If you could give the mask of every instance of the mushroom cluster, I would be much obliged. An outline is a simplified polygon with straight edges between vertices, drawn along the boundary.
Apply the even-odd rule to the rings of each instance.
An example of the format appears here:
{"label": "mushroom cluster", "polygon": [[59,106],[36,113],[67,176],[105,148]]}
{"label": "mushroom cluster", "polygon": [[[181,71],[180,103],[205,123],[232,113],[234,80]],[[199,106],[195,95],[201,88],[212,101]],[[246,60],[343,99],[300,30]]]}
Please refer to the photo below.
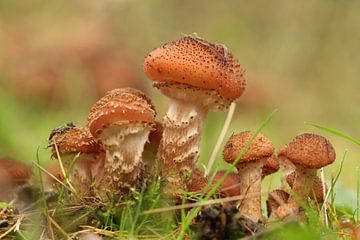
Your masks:
{"label": "mushroom cluster", "polygon": [[224,161],[235,166],[238,172],[218,171],[209,178],[195,166],[200,155],[200,141],[206,116],[210,110],[225,110],[230,104],[241,96],[246,86],[242,67],[224,45],[212,43],[202,39],[188,36],[159,47],[149,53],[144,62],[144,72],[156,88],[169,99],[169,107],[161,122],[155,120],[156,112],[149,98],[141,91],[131,88],[124,88],[111,90],[91,107],[86,128],[69,124],[52,132],[50,138],[53,157],[60,163],[48,167],[50,173],[61,181],[67,180],[80,198],[96,197],[107,200],[126,196],[149,180],[160,175],[164,182],[163,193],[167,196],[178,196],[177,190],[206,194],[215,186],[219,185],[218,195],[222,197],[238,197],[237,210],[240,217],[248,219],[254,223],[261,223],[265,221],[261,204],[263,194],[261,187],[263,179],[281,169],[284,173],[284,186],[270,193],[267,202],[268,216],[282,218],[300,212],[301,208],[310,198],[318,202],[324,201],[325,185],[316,174],[316,170],[332,163],[335,159],[335,151],[328,140],[318,135],[306,133],[296,136],[293,140],[276,151],[272,142],[262,134],[249,131],[245,131],[232,135],[224,146],[223,155]]}

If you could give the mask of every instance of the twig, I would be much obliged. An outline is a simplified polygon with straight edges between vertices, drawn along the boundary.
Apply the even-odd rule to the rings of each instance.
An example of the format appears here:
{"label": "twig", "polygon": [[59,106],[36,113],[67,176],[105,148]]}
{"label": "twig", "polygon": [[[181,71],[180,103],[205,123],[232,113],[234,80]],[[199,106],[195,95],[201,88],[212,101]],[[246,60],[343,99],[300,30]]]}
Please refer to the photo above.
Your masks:
{"label": "twig", "polygon": [[268,192],[264,192],[262,193],[254,193],[246,195],[241,195],[223,198],[218,199],[214,199],[201,202],[191,203],[180,205],[169,207],[155,209],[142,212],[142,213],[139,215],[160,213],[170,211],[177,210],[185,208],[190,208],[203,206],[215,204],[240,200],[251,198],[253,198],[264,195],[268,194]]}

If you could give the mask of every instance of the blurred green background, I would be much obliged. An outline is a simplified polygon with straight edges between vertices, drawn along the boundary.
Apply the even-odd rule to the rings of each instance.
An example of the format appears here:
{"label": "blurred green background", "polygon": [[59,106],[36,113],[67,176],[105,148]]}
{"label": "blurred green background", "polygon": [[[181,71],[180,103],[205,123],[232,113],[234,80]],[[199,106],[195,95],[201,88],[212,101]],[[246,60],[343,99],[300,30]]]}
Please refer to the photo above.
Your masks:
{"label": "blurred green background", "polygon": [[[330,139],[337,151],[337,161],[324,170],[328,180],[339,166],[344,152],[348,151],[340,181],[340,201],[352,204],[356,185],[356,169],[359,165],[360,150],[343,139],[318,131],[303,122],[310,121],[334,128],[360,139],[360,99],[360,39],[359,16],[360,2],[355,0],[340,1],[330,0],[289,1],[285,0],[264,1],[168,0],[138,0],[24,1],[0,0],[0,156],[10,156],[29,163],[35,159],[37,148],[40,147],[40,156],[43,163],[50,160],[50,153],[45,148],[50,130],[69,122],[85,125],[88,112],[92,104],[108,90],[116,87],[133,86],[145,91],[152,99],[158,111],[158,120],[163,116],[167,106],[165,97],[151,87],[142,70],[143,59],[150,50],[167,42],[178,39],[185,34],[196,34],[211,41],[225,44],[246,70],[247,88],[244,94],[238,101],[236,113],[226,138],[234,132],[257,128],[262,120],[276,107],[280,110],[263,132],[278,147],[288,142],[296,135],[303,132],[319,133]],[[201,162],[207,163],[227,113],[209,113],[202,142]],[[219,154],[215,168],[225,167]],[[278,183],[278,175],[266,182]]]}

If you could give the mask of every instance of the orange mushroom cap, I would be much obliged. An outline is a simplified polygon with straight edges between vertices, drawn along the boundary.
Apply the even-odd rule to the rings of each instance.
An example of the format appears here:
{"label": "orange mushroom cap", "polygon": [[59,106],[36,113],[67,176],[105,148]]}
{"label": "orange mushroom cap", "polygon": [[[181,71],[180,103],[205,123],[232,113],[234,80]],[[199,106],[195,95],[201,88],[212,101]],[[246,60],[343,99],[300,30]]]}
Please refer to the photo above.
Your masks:
{"label": "orange mushroom cap", "polygon": [[156,114],[153,106],[150,101],[145,94],[138,90],[131,88],[124,88],[120,89],[115,89],[110,91],[93,106],[90,111],[88,118],[88,126],[92,135],[96,136],[101,133],[102,128],[108,125],[113,123],[126,122],[144,122],[151,123],[155,121],[155,116]]}
{"label": "orange mushroom cap", "polygon": [[160,82],[177,83],[189,85],[200,89],[213,90],[217,91],[223,98],[233,100],[240,97],[244,90],[246,85],[244,77],[244,71],[236,59],[229,53],[224,45],[211,43],[211,42],[198,38],[188,36],[180,39],[180,40],[168,43],[154,50],[145,58],[144,65],[144,71],[148,78],[154,81]]}
{"label": "orange mushroom cap", "polygon": [[281,156],[285,157],[294,163],[310,169],[317,169],[325,166],[335,161],[336,155],[335,151],[333,147],[329,141],[323,137],[318,135],[309,133],[305,133],[297,136],[289,143],[279,149],[278,154],[279,158]]}
{"label": "orange mushroom cap", "polygon": [[[274,147],[272,143],[262,134],[258,134],[249,147],[245,153],[243,154],[238,163],[239,164],[246,162],[254,161],[265,157],[269,157],[273,155],[274,151]],[[247,143],[254,134],[254,132],[250,131],[245,131],[238,134],[232,135],[225,145],[223,152],[223,157],[225,161],[231,163],[235,161],[241,151],[246,145]]]}
{"label": "orange mushroom cap", "polygon": [[23,163],[11,158],[3,158],[1,159],[0,160],[0,168],[1,172],[5,173],[11,182],[20,184],[24,183],[28,180],[29,180],[31,173],[31,171],[29,167]]}
{"label": "orange mushroom cap", "polygon": [[91,134],[88,128],[82,127],[77,127],[73,126],[75,127],[68,128],[63,131],[59,131],[51,134],[49,141],[52,148],[53,155],[56,155],[55,142],[60,153],[80,152],[83,153],[97,153],[102,151],[101,145],[98,142]]}
{"label": "orange mushroom cap", "polygon": [[[240,178],[238,174],[234,172],[230,172],[224,180],[219,190],[223,195],[230,196],[236,196],[240,195],[240,188],[239,186],[240,182]],[[224,175],[226,171],[222,170],[217,172],[216,171],[213,182],[214,186],[217,182],[221,181],[220,180]]]}

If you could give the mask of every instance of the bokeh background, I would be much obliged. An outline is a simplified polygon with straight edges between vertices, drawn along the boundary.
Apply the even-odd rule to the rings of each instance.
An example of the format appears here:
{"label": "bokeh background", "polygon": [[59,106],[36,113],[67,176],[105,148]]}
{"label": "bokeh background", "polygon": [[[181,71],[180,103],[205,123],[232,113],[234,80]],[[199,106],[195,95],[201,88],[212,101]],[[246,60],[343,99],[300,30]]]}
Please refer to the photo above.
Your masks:
{"label": "bokeh background", "polygon": [[[360,66],[360,39],[359,16],[360,2],[355,0],[340,1],[330,0],[289,1],[285,0],[264,1],[168,0],[108,0],[46,1],[38,0],[24,1],[0,0],[0,157],[10,156],[30,164],[36,159],[37,148],[41,160],[44,164],[50,160],[50,152],[45,149],[50,131],[68,122],[84,126],[90,106],[107,91],[116,87],[132,86],[145,91],[152,99],[158,111],[158,120],[163,116],[167,106],[167,99],[154,89],[144,75],[142,69],[143,59],[151,49],[188,34],[194,34],[212,41],[225,44],[246,69],[247,89],[237,104],[237,109],[227,137],[233,133],[251,129],[255,130],[266,116],[275,109],[280,110],[263,132],[278,147],[288,142],[296,135],[303,132],[319,133],[330,139],[337,151],[337,161],[325,170],[326,179],[330,179],[340,164],[343,154],[347,151],[338,189],[338,202],[354,206],[357,177],[356,169],[360,164],[360,149],[345,140],[305,125],[306,120],[337,129],[356,138],[360,139]],[[206,163],[224,123],[226,112],[209,113],[202,142],[201,163]],[[268,188],[277,186],[279,175],[266,180]],[[215,168],[225,168],[219,153]]]}

